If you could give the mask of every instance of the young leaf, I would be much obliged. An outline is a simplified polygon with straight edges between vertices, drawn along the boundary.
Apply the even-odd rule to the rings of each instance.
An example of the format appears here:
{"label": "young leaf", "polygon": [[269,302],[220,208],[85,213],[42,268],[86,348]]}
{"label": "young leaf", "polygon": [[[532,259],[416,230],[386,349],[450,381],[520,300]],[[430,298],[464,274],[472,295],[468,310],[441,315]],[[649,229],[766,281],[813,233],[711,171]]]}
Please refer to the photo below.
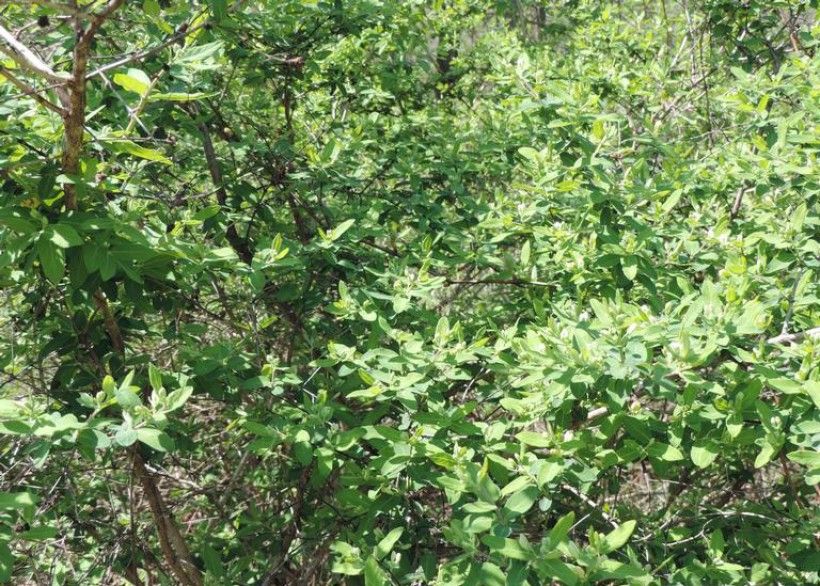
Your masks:
{"label": "young leaf", "polygon": [[126,385],[122,385],[114,391],[114,395],[119,405],[124,409],[131,409],[142,404],[142,402],[138,394],[130,387]]}

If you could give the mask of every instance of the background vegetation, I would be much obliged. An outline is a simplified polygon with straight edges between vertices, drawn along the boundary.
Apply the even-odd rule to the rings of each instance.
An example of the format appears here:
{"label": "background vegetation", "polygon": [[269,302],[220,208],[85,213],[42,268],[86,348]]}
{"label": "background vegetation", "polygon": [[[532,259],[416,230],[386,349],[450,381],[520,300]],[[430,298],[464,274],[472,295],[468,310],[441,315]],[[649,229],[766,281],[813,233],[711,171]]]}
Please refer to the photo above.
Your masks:
{"label": "background vegetation", "polygon": [[3,0],[0,11],[0,580],[16,584],[489,584],[806,584],[818,581],[820,346],[817,131],[819,122],[816,0],[437,0],[207,0]]}

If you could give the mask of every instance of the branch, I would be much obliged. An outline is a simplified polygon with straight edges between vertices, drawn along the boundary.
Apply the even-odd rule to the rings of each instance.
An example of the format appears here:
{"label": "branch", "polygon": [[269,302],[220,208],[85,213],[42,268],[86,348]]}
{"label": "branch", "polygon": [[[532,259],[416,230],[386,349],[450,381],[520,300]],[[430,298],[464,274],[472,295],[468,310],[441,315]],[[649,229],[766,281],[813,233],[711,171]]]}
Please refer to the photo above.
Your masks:
{"label": "branch", "polygon": [[137,443],[130,450],[132,458],[134,475],[140,482],[154,517],[164,557],[176,579],[184,586],[202,586],[203,582],[200,572],[192,562],[191,555],[182,536],[177,528],[172,515],[166,506],[153,476],[147,468]]}
{"label": "branch", "polygon": [[487,279],[465,280],[448,279],[445,281],[445,285],[484,285],[488,284],[509,285],[521,287],[526,286],[532,286],[551,287],[550,283],[538,281],[529,281],[521,279],[499,279],[489,278]]}
{"label": "branch", "polygon": [[[151,57],[158,53],[169,46],[210,24],[210,18],[201,18],[207,14],[207,10],[202,10],[192,18],[191,22],[182,24],[177,32],[158,45],[152,48],[133,52],[126,55],[121,58],[100,67],[85,76],[87,80],[115,68]],[[228,8],[229,12],[240,10],[244,0],[237,0],[234,4]],[[195,26],[190,26],[190,23],[199,21]]]}
{"label": "branch", "polygon": [[150,49],[129,53],[121,58],[100,67],[85,76],[89,79],[121,66],[148,58],[153,56],[169,46],[207,25],[207,21],[203,21],[193,27],[181,27],[179,31],[165,40],[160,44]]}
{"label": "branch", "polygon": [[[202,577],[194,563],[184,538],[176,524],[172,512],[168,510],[153,474],[147,468],[138,444],[134,444],[130,449],[133,466],[133,473],[142,486],[153,515],[165,559],[179,583],[184,586],[203,586]],[[93,299],[103,318],[104,327],[117,354],[124,359],[125,347],[123,335],[104,294],[99,290],[94,293]]]}
{"label": "branch", "polygon": [[739,189],[736,195],[732,206],[730,212],[730,219],[733,220],[738,216],[742,203],[744,195],[751,189],[751,185],[748,182]]}
{"label": "branch", "polygon": [[125,350],[124,340],[118,324],[112,312],[105,296],[99,289],[93,296],[95,303],[103,318],[104,325],[114,349],[119,354],[124,354]]}
{"label": "branch", "polygon": [[0,38],[6,46],[0,44],[0,49],[12,59],[20,66],[33,72],[53,82],[68,82],[71,78],[70,74],[62,72],[55,72],[31,50],[16,39],[12,33],[0,25]]}
{"label": "branch", "polygon": [[145,91],[141,97],[136,107],[132,111],[129,107],[130,119],[125,130],[125,136],[127,137],[131,132],[137,122],[144,130],[145,127],[139,118],[146,106],[150,95],[159,79],[164,72],[164,68],[159,70],[150,81],[149,87]]}
{"label": "branch", "polygon": [[791,334],[782,334],[768,339],[766,343],[775,345],[780,344],[788,344],[797,343],[806,338],[820,338],[820,327],[816,327],[805,331]]}
{"label": "branch", "polygon": [[25,94],[32,98],[42,106],[53,111],[62,116],[65,114],[65,110],[50,101],[39,94],[37,90],[17,78],[6,68],[0,65],[0,74],[2,75]]}
{"label": "branch", "polygon": [[[206,161],[212,181],[216,189],[216,200],[223,209],[227,209],[227,201],[228,197],[218,158],[215,151],[208,127],[206,122],[196,120],[200,113],[197,105],[193,103],[186,108],[182,108],[195,120],[201,133],[204,153]],[[233,249],[241,260],[247,264],[251,264],[254,254],[251,249],[248,241],[240,236],[234,223],[230,221],[226,230],[226,238]]]}
{"label": "branch", "polygon": [[99,13],[94,16],[87,30],[82,35],[80,43],[87,45],[89,45],[98,31],[106,20],[123,4],[124,0],[110,0],[104,9]]}

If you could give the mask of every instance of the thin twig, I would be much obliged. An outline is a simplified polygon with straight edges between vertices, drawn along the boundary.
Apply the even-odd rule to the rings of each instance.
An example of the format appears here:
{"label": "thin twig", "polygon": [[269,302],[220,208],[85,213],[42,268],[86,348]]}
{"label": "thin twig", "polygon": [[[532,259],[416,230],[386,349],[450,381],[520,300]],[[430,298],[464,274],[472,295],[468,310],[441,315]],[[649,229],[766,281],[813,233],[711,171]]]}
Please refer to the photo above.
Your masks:
{"label": "thin twig", "polygon": [[193,33],[205,27],[209,21],[205,20],[192,27],[183,26],[174,34],[158,45],[149,49],[130,53],[117,60],[99,67],[86,75],[86,79],[90,79],[111,70],[136,61],[142,61],[154,56],[162,50]]}
{"label": "thin twig", "polygon": [[0,44],[0,51],[5,53],[20,66],[53,82],[68,82],[71,78],[70,74],[63,72],[55,72],[38,56],[24,44],[17,40],[15,36],[0,24],[0,39],[5,44]]}
{"label": "thin twig", "polygon": [[46,108],[53,111],[61,116],[65,115],[65,110],[47,99],[40,95],[39,91],[16,77],[6,68],[0,64],[0,73],[26,95],[34,99],[37,103]]}

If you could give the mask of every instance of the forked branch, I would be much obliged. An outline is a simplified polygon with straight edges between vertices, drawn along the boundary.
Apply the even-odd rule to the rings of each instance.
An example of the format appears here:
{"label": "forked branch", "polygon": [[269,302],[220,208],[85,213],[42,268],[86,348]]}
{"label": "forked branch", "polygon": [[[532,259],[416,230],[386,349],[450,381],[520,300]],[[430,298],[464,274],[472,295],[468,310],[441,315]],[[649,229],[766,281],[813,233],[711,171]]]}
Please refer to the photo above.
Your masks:
{"label": "forked branch", "polygon": [[71,80],[71,75],[64,72],[56,72],[41,59],[34,52],[21,42],[7,29],[0,25],[0,50],[7,55],[21,67],[46,79],[52,82],[59,83],[67,82]]}

